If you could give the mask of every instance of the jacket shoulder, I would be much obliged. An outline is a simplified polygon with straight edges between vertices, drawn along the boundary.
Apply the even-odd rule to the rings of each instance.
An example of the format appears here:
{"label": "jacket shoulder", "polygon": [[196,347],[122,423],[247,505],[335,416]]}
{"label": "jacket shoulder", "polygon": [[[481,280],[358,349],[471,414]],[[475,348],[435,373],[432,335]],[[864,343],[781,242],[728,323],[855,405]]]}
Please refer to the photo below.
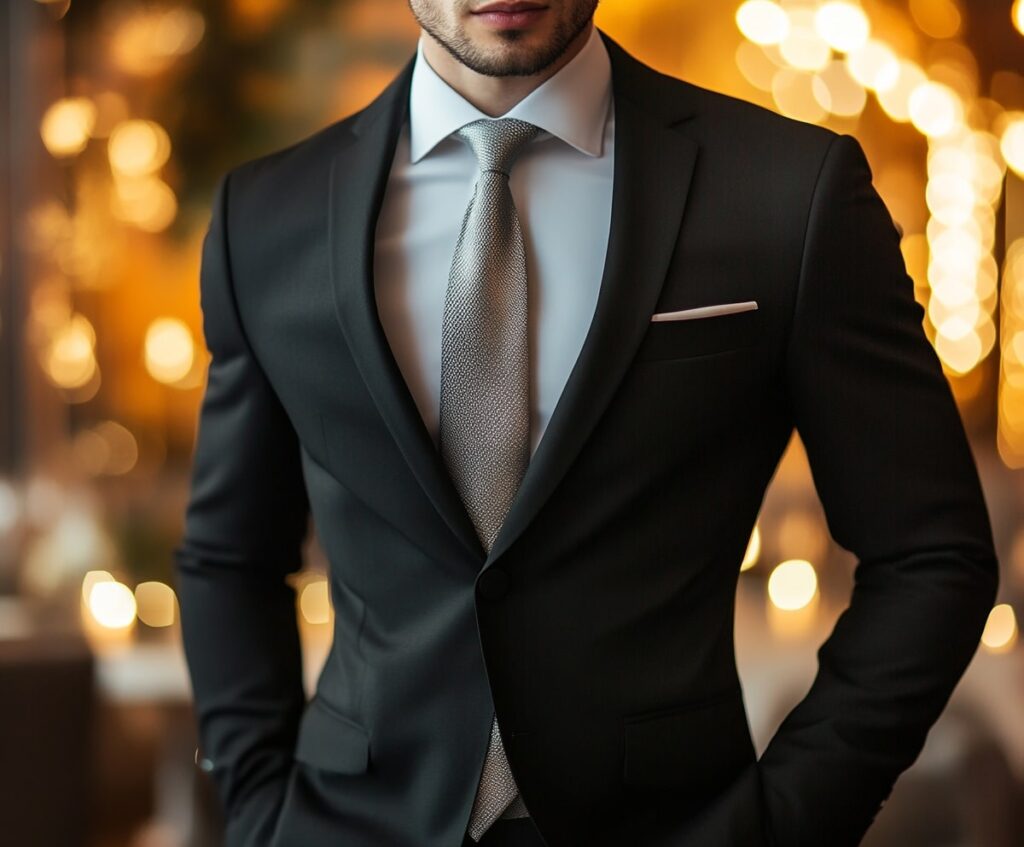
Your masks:
{"label": "jacket shoulder", "polygon": [[828,128],[783,115],[767,107],[746,99],[703,86],[661,71],[631,56],[635,61],[628,63],[635,79],[631,89],[653,109],[679,111],[687,114],[693,132],[701,136],[703,140],[724,145],[728,149],[742,149],[755,158],[759,152],[769,153],[774,157],[790,154],[798,156],[818,154],[822,156],[840,133]]}
{"label": "jacket shoulder", "polygon": [[329,157],[338,144],[348,135],[350,126],[361,112],[357,112],[320,128],[289,144],[239,162],[226,170],[224,177],[230,177],[235,186],[241,184],[247,186],[269,179],[276,181],[296,169],[300,169]]}

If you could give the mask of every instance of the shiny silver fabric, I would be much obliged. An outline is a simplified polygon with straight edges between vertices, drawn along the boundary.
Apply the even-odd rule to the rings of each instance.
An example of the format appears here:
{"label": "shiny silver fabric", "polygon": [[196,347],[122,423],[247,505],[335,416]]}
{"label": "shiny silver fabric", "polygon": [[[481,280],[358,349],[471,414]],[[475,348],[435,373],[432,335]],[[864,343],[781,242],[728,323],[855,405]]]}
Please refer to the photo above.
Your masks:
{"label": "shiny silver fabric", "polygon": [[[540,131],[535,125],[514,118],[480,119],[454,133],[474,150],[480,170],[474,193],[465,213],[450,272],[443,317],[441,370],[440,441],[442,456],[485,549],[490,550],[520,484],[530,457],[530,424],[526,262],[522,231],[508,183],[509,172],[522,147]],[[467,832],[477,842],[496,819],[528,816],[507,762],[496,715]]]}

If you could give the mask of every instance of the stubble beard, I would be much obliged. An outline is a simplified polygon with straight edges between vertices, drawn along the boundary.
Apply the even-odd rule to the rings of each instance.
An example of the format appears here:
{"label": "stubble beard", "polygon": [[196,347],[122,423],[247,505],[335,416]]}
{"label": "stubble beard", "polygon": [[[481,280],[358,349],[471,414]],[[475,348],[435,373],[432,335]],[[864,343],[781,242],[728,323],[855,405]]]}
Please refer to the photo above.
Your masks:
{"label": "stubble beard", "polygon": [[[585,28],[593,16],[596,5],[582,4],[575,8],[572,18],[559,20],[554,29],[551,40],[536,52],[522,56],[493,56],[481,50],[458,28],[453,32],[446,32],[441,16],[430,11],[419,14],[410,0],[410,7],[420,26],[430,35],[457,61],[479,74],[493,77],[516,76],[530,76],[540,73],[554,63]],[[524,34],[522,30],[501,30],[497,34],[504,42],[511,45],[520,40]]]}

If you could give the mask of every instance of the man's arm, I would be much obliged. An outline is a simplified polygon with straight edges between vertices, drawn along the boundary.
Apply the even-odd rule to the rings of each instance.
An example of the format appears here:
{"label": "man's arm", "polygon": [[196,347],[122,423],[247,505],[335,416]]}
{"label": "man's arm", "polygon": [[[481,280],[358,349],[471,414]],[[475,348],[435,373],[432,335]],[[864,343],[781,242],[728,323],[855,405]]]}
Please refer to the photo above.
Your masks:
{"label": "man's arm", "polygon": [[858,558],[851,601],[818,651],[818,672],[808,693],[784,719],[759,761],[770,830],[777,847],[846,847],[860,842],[901,772],[912,764],[976,650],[998,586],[998,567],[986,505],[970,447],[950,388],[922,325],[924,310],[915,298],[892,219],[872,184],[872,172],[857,140],[842,134],[833,140],[824,160],[812,203],[785,364],[791,410],[833,538]]}
{"label": "man's arm", "polygon": [[184,648],[192,684],[201,750],[224,805],[227,847],[260,847],[268,842],[291,766],[295,735],[305,699],[293,588],[283,580],[286,573],[300,569],[309,511],[295,431],[245,338],[234,296],[227,231],[230,173],[219,181],[202,253],[200,294],[205,340],[211,355],[194,450],[191,486],[183,536],[174,553]]}

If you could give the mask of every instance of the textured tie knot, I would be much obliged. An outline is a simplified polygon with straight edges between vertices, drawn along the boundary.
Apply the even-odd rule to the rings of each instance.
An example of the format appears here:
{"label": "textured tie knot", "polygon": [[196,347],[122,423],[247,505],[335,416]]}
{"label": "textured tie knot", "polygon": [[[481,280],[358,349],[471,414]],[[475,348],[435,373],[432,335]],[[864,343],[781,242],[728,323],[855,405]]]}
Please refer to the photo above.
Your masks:
{"label": "textured tie knot", "polygon": [[499,171],[507,176],[522,147],[540,132],[539,127],[526,121],[514,118],[489,119],[485,118],[471,122],[455,132],[471,149],[476,157],[481,171]]}

